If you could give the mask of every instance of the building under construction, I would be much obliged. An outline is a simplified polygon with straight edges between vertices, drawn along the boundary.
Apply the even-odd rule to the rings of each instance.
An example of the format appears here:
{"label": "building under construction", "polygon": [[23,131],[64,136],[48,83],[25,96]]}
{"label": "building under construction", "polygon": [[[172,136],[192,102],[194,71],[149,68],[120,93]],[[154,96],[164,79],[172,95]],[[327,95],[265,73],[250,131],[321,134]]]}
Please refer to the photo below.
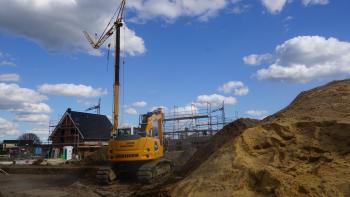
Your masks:
{"label": "building under construction", "polygon": [[80,112],[72,111],[69,107],[61,118],[59,122],[54,124],[50,126],[49,140],[52,147],[51,157],[57,157],[62,154],[63,147],[68,146],[73,147],[73,153],[82,157],[86,156],[91,153],[102,147],[107,145],[110,138],[110,133],[112,129],[112,125],[109,120],[105,115],[95,114]]}
{"label": "building under construction", "polygon": [[217,132],[226,124],[225,109],[224,102],[220,107],[214,107],[210,104],[198,106],[194,104],[186,107],[179,107],[175,106],[170,112],[165,115],[164,123],[165,127],[165,138],[166,146],[169,151],[176,150],[181,150],[186,149],[192,147],[197,147],[205,143]]}
{"label": "building under construction", "polygon": [[[228,122],[228,120],[225,115],[225,105],[217,106],[213,107],[209,104],[199,106],[194,104],[186,107],[179,107],[175,106],[165,114],[164,122],[165,136],[165,146],[168,151],[179,150],[184,150],[192,147],[196,148],[205,143]],[[52,146],[52,157],[57,157],[61,152],[64,146],[73,146],[74,153],[83,157],[90,152],[107,145],[112,127],[106,116],[98,114],[100,113],[95,114],[79,112],[75,112],[67,109],[66,113],[61,117],[59,121],[52,123],[50,127],[49,142]]]}

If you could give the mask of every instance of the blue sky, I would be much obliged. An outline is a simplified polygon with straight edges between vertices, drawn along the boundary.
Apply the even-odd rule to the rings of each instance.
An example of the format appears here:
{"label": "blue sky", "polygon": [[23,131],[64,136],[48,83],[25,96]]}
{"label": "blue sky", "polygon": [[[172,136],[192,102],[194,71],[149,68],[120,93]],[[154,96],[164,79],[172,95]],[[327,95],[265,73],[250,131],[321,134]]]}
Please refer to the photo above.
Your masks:
{"label": "blue sky", "polygon": [[[296,0],[292,1],[280,0],[263,0],[259,1],[247,0],[234,1],[222,0],[184,1],[129,0],[125,19],[127,28],[122,30],[123,49],[125,50],[124,94],[124,123],[137,124],[138,114],[146,112],[157,106],[165,106],[169,112],[174,105],[185,108],[192,103],[200,106],[209,101],[214,105],[226,101],[227,116],[233,117],[235,110],[242,117],[262,118],[283,108],[300,92],[336,79],[343,79],[350,76],[350,29],[348,25],[350,2],[343,0]],[[119,0],[109,0],[103,3],[94,1],[70,0],[61,1],[51,0],[46,1],[32,0],[26,2],[3,0],[0,5],[0,139],[16,138],[21,132],[33,132],[45,138],[48,131],[48,121],[57,119],[69,107],[77,111],[82,111],[96,103],[101,96],[102,102],[102,114],[111,115],[112,109],[113,56],[107,69],[107,51],[105,46],[98,53],[90,49],[81,31],[101,32],[111,14],[118,4]]]}

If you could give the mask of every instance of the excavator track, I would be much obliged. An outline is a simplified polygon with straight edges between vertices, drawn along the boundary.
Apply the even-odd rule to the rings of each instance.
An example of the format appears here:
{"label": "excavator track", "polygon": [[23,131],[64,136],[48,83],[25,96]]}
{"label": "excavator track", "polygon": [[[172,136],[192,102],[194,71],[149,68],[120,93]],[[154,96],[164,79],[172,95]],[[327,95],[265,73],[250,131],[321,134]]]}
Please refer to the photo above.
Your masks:
{"label": "excavator track", "polygon": [[137,179],[142,183],[149,183],[147,184],[153,183],[160,182],[167,179],[172,173],[173,169],[173,165],[171,161],[166,159],[161,158],[163,159],[157,159],[146,163],[139,168],[137,172]]}
{"label": "excavator track", "polygon": [[107,166],[103,167],[101,167],[97,170],[96,175],[97,182],[102,185],[107,185],[112,184],[112,182],[116,179],[116,175],[112,168]]}

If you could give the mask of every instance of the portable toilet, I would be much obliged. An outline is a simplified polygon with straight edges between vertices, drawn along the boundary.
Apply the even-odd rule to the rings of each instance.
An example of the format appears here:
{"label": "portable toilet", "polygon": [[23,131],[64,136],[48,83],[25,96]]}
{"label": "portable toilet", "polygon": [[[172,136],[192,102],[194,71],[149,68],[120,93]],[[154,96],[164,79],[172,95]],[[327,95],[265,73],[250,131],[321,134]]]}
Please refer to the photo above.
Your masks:
{"label": "portable toilet", "polygon": [[42,148],[40,147],[35,147],[34,152],[35,156],[41,156],[42,154]]}
{"label": "portable toilet", "polygon": [[64,159],[67,160],[71,160],[72,158],[73,150],[73,146],[64,146],[63,149]]}

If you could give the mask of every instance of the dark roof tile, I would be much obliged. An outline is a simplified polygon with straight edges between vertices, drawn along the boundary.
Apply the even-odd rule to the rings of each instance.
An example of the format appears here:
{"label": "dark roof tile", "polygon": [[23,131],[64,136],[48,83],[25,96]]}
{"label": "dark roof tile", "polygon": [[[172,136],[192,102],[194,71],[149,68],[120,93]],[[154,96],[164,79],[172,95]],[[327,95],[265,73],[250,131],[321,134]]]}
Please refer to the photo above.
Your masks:
{"label": "dark roof tile", "polygon": [[102,115],[87,113],[72,111],[67,111],[82,134],[85,139],[109,139],[111,131],[112,131],[112,125],[109,119],[104,115]]}

